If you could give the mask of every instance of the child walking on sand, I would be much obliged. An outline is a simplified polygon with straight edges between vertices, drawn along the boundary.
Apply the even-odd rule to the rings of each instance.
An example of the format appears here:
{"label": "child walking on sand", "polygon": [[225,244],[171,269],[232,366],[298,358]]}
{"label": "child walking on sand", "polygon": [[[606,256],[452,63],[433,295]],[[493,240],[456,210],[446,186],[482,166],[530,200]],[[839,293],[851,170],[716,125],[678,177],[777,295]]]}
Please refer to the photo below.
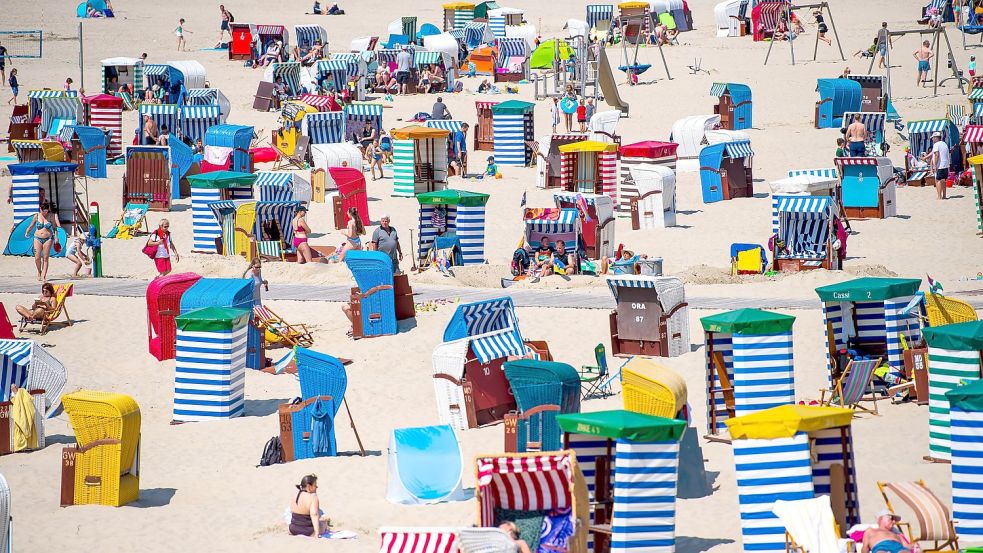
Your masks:
{"label": "child walking on sand", "polygon": [[9,75],[8,83],[10,86],[12,94],[12,98],[8,100],[8,104],[17,104],[17,100],[19,89],[19,85],[17,77],[17,68],[12,68]]}
{"label": "child walking on sand", "polygon": [[184,35],[185,31],[190,34],[191,32],[184,29],[185,19],[181,18],[179,21],[179,25],[176,27],[175,32],[177,39],[177,47],[178,51],[186,51],[186,43]]}

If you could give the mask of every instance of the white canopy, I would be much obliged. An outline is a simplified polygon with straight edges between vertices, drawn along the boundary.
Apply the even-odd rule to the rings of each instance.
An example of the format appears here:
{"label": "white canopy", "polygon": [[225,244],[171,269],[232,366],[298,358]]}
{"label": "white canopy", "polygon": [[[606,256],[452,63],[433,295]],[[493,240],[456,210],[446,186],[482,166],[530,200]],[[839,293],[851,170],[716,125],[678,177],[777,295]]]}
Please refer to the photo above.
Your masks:
{"label": "white canopy", "polygon": [[771,193],[774,195],[786,195],[797,194],[820,195],[826,194],[838,185],[839,179],[814,175],[802,174],[770,182]]}
{"label": "white canopy", "polygon": [[366,36],[357,38],[351,40],[349,51],[355,52],[359,52],[368,50],[371,43],[373,37]]}
{"label": "white canopy", "polygon": [[524,14],[525,12],[524,10],[520,9],[506,7],[497,8],[487,11],[488,17],[501,17],[509,15]]}
{"label": "white canopy", "polygon": [[357,147],[350,143],[338,143],[336,144],[318,144],[310,146],[310,150],[314,167],[318,169],[322,169],[326,170],[331,167],[341,167],[345,166],[354,168],[360,170],[362,169],[362,153]]}
{"label": "white canopy", "polygon": [[507,25],[505,31],[507,37],[524,38],[530,51],[533,51],[535,47],[535,40],[537,36],[537,31],[535,25],[527,23],[522,25]]}
{"label": "white canopy", "polygon": [[720,125],[720,115],[696,115],[683,118],[673,123],[670,140],[680,145],[676,152],[679,158],[698,157],[707,131]]}
{"label": "white canopy", "polygon": [[429,51],[437,51],[451,57],[456,62],[459,50],[457,41],[450,33],[442,33],[440,34],[427,36],[423,38],[424,48]]}
{"label": "white canopy", "polygon": [[588,128],[591,133],[589,140],[610,143],[614,143],[613,137],[616,133],[617,126],[622,114],[620,110],[608,110],[596,113],[592,116],[589,122]]}
{"label": "white canopy", "polygon": [[115,57],[104,59],[100,62],[102,66],[134,66],[138,64],[142,64],[143,60],[139,58],[121,57]]}
{"label": "white canopy", "polygon": [[206,79],[206,71],[203,65],[195,60],[181,60],[179,61],[168,61],[167,64],[181,72],[184,77],[184,86],[186,89],[195,88],[204,88]]}
{"label": "white canopy", "polygon": [[588,37],[590,28],[588,22],[576,19],[568,19],[564,27],[568,30],[568,37],[573,38],[579,36],[587,38]]}
{"label": "white canopy", "polygon": [[745,141],[750,141],[750,137],[745,132],[723,129],[717,129],[713,130],[706,130],[705,135],[704,144],[711,145],[723,143]]}

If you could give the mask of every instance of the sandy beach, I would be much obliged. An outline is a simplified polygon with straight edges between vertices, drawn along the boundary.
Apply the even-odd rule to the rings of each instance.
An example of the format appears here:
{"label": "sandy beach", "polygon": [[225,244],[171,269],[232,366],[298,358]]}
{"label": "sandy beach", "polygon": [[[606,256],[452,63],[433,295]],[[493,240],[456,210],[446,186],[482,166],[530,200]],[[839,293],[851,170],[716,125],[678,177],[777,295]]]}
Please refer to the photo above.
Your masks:
{"label": "sandy beach", "polygon": [[[48,446],[44,450],[0,457],[0,471],[12,488],[13,552],[79,548],[106,551],[278,551],[378,551],[380,526],[466,526],[476,522],[475,500],[427,506],[394,505],[385,500],[387,448],[392,428],[438,424],[431,357],[455,308],[455,288],[498,288],[523,230],[520,202],[525,193],[529,207],[553,206],[552,190],[536,189],[534,168],[502,167],[503,179],[467,180],[451,176],[450,187],[487,193],[486,265],[461,268],[448,277],[431,270],[409,277],[414,286],[447,287],[449,303],[417,314],[415,326],[391,337],[353,341],[338,302],[269,300],[276,313],[314,328],[316,350],[351,360],[347,398],[367,456],[358,457],[355,438],[344,414],[336,422],[339,456],[257,468],[264,443],[278,432],[277,406],[301,394],[296,377],[247,371],[245,417],[213,422],[170,425],[175,361],[159,362],[147,353],[145,299],[77,294],[68,303],[75,325],[40,336],[28,332],[69,368],[67,391],[82,388],[126,393],[138,402],[142,415],[141,500],[125,507],[58,507],[61,449],[75,440],[66,415],[47,421]],[[748,131],[754,152],[754,197],[704,205],[697,171],[677,174],[678,227],[634,232],[627,218],[618,218],[616,242],[664,260],[664,274],[682,277],[689,297],[816,300],[815,288],[859,276],[931,277],[945,284],[945,292],[966,299],[983,290],[983,257],[971,189],[952,187],[947,201],[936,201],[934,188],[898,188],[898,217],[854,222],[843,271],[730,277],[729,244],[736,242],[766,243],[771,231],[770,181],[784,178],[789,169],[831,167],[838,129],[813,129],[816,79],[837,77],[845,67],[866,74],[868,61],[850,55],[868,47],[883,19],[894,29],[915,29],[920,0],[829,0],[847,61],[840,61],[835,45],[819,45],[818,61],[811,61],[815,24],[795,44],[796,65],[790,64],[788,43],[776,44],[768,65],[763,65],[768,43],[745,38],[716,38],[712,0],[689,0],[696,29],[679,35],[679,45],[664,49],[672,79],[666,79],[655,47],[641,48],[640,62],[655,64],[638,87],[618,87],[632,111],[617,124],[623,143],[667,139],[673,122],[687,115],[710,114],[716,100],[707,94],[713,82],[748,83],[754,91],[754,128]],[[69,75],[86,90],[99,87],[99,59],[148,53],[148,63],[195,58],[205,66],[210,86],[221,89],[233,105],[229,123],[252,125],[265,137],[277,124],[277,115],[250,109],[261,73],[210,49],[219,38],[218,2],[118,0],[115,19],[84,20],[84,83],[80,76],[75,6],[7,0],[0,29],[44,29],[44,59],[15,60],[23,102],[29,89],[59,88]],[[946,505],[950,499],[949,466],[921,461],[928,452],[928,407],[882,401],[879,416],[859,415],[853,422],[860,508],[865,522],[884,506],[875,481],[923,479]],[[380,0],[343,1],[344,17],[312,16],[307,0],[271,3],[225,1],[238,22],[285,25],[320,24],[328,30],[331,51],[346,51],[352,38],[385,34],[388,22],[404,14],[441,26],[440,3],[404,4]],[[714,494],[677,503],[677,552],[739,552],[741,535],[733,457],[730,444],[701,443]],[[578,367],[592,363],[594,344],[610,342],[607,309],[517,308],[525,338],[547,341],[556,360]],[[944,118],[947,104],[967,104],[951,80],[936,95],[915,85],[915,36],[897,39],[892,52],[894,104],[905,121]],[[815,400],[826,381],[824,326],[820,309],[786,309],[794,317],[795,399]],[[357,539],[327,542],[289,537],[281,520],[301,476],[318,474],[320,503],[336,529],[356,531]],[[188,252],[192,241],[190,200],[184,199],[167,215],[181,258],[174,272],[193,271],[207,277],[239,277],[246,268],[244,259]],[[686,378],[695,429],[705,429],[706,378],[700,318],[715,311],[691,311],[692,351],[661,362]],[[372,229],[388,213],[410,252],[409,230],[418,228],[418,202],[392,196],[391,167],[384,180],[367,183]],[[281,284],[350,285],[354,280],[344,265],[270,263],[262,268],[272,290]],[[138,239],[103,241],[105,277],[150,280],[156,274]],[[584,2],[502,3],[522,10],[543,37],[566,36],[565,20],[584,17]],[[502,451],[503,429],[498,425],[459,433],[465,464],[463,486],[475,486],[473,456]],[[107,179],[88,179],[88,198],[102,205],[104,222],[119,215],[124,166],[111,165]],[[430,110],[434,95],[399,97],[383,112],[386,129],[403,126],[417,112]],[[443,96],[454,118],[474,122],[476,99],[506,99],[473,93],[481,79],[464,77],[465,92]],[[313,203],[309,217],[314,245],[340,244],[329,204]],[[605,295],[603,277],[554,277],[515,285],[525,290],[582,288]],[[33,258],[0,256],[0,278],[34,283]],[[14,305],[29,303],[34,296],[0,289],[0,300],[12,318]],[[622,408],[621,395],[584,401],[582,411]],[[550,133],[548,103],[536,102],[536,136]],[[903,167],[904,140],[888,124],[893,164]],[[189,52],[177,52],[173,30],[179,18],[185,18]],[[71,266],[56,258],[48,276],[55,284],[69,281]],[[961,69],[972,53],[959,48],[958,30],[947,29]],[[124,111],[124,145],[133,137],[138,115]],[[8,121],[10,88],[0,88],[0,121]],[[0,228],[11,228],[10,206],[0,209]],[[523,84],[515,98],[533,101],[532,85]],[[711,73],[694,75],[686,68],[697,60]],[[610,47],[607,55],[617,66],[622,48]],[[2,176],[0,188],[5,195],[12,179]],[[153,227],[165,214],[150,213]]]}

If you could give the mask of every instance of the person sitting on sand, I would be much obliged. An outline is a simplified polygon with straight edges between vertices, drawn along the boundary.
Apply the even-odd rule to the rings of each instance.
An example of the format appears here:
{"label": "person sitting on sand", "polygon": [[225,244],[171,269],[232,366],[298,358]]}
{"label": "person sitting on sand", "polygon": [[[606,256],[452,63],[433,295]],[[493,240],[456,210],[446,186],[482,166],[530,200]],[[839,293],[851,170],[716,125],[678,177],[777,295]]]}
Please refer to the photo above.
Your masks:
{"label": "person sitting on sand", "polygon": [[43,320],[45,315],[53,311],[56,304],[55,290],[52,284],[48,283],[43,283],[41,291],[41,296],[35,300],[30,308],[20,305],[16,305],[16,312],[22,317],[21,326],[22,331],[27,322],[35,322]]}
{"label": "person sitting on sand", "polygon": [[555,247],[554,258],[554,272],[557,272],[568,275],[574,274],[576,269],[576,255],[566,250],[565,240],[557,240]]}
{"label": "person sitting on sand", "polygon": [[317,475],[310,474],[303,477],[300,483],[296,487],[298,491],[290,506],[291,518],[288,529],[291,535],[318,537],[327,532],[330,520],[326,518],[322,518],[317,493]]}
{"label": "person sitting on sand", "polygon": [[520,537],[520,532],[516,524],[511,521],[506,521],[499,525],[498,528],[507,535],[514,543],[518,553],[530,553],[530,549],[528,543]]}
{"label": "person sitting on sand", "polygon": [[638,260],[649,258],[646,254],[635,255],[631,250],[623,249],[620,254],[613,259],[603,255],[601,262],[601,274],[635,274],[634,265]]}
{"label": "person sitting on sand", "polygon": [[549,276],[552,272],[552,268],[554,264],[554,260],[553,256],[554,250],[547,236],[543,236],[538,247],[532,253],[528,272],[529,276],[538,277]]}
{"label": "person sitting on sand", "polygon": [[916,544],[906,544],[901,533],[896,527],[896,523],[900,521],[900,517],[886,509],[879,511],[876,519],[877,523],[875,527],[869,528],[864,531],[861,553],[900,553],[904,552],[915,553],[920,553],[922,549]]}
{"label": "person sitting on sand", "polygon": [[344,10],[339,7],[337,3],[333,3],[328,10],[326,15],[343,15],[345,14]]}

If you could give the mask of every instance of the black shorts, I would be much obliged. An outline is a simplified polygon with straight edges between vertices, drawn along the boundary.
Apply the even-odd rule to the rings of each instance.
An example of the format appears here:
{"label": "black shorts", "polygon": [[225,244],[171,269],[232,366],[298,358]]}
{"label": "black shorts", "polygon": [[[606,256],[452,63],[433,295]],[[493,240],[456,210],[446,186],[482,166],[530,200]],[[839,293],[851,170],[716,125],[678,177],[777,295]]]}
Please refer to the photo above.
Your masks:
{"label": "black shorts", "polygon": [[950,169],[946,168],[936,170],[936,183],[947,181],[949,174],[949,170]]}
{"label": "black shorts", "polygon": [[407,84],[409,77],[409,72],[403,71],[397,71],[395,77],[396,82],[401,85]]}
{"label": "black shorts", "polygon": [[222,20],[220,29],[223,30],[229,30],[230,32],[230,26],[229,21],[225,20]]}

